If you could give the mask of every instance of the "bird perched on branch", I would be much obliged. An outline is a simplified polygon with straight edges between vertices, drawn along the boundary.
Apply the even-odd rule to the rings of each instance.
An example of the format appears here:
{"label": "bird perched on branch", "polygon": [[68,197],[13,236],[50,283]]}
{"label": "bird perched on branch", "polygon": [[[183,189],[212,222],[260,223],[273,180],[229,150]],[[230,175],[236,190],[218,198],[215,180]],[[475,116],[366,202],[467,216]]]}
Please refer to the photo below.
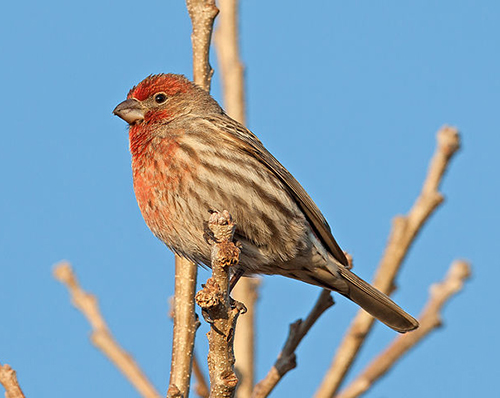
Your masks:
{"label": "bird perched on branch", "polygon": [[211,249],[205,240],[204,233],[208,212],[228,210],[236,223],[235,239],[242,243],[239,269],[246,275],[257,274],[279,274],[340,293],[356,303],[376,318],[399,332],[407,332],[418,327],[418,322],[387,297],[350,271],[346,257],[335,240],[328,224],[318,208],[300,184],[266,149],[256,136],[241,124],[229,117],[208,93],[180,74],[160,74],[147,77],[129,92],[127,98],[114,109],[114,113],[128,123],[134,187],[137,200],[145,221],[153,233],[177,254],[185,257],[196,263],[210,265]]}

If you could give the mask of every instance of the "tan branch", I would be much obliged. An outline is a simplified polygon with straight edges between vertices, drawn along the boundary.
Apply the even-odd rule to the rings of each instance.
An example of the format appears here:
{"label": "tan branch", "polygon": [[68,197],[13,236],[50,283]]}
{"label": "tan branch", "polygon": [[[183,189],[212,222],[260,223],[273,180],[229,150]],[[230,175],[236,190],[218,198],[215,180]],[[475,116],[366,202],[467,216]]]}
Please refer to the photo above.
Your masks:
{"label": "tan branch", "polygon": [[299,344],[323,312],[334,304],[333,298],[328,290],[323,289],[313,308],[304,321],[300,319],[290,325],[290,330],[285,344],[274,365],[263,380],[256,385],[251,398],[263,398],[268,396],[287,372],[296,367],[296,358],[295,351]]}
{"label": "tan branch", "polygon": [[235,227],[230,215],[226,210],[221,213],[216,212],[211,215],[208,225],[213,235],[212,252],[211,256],[212,262],[212,277],[208,279],[202,290],[196,294],[196,301],[201,308],[205,317],[210,325],[210,330],[207,334],[209,345],[208,364],[210,376],[210,398],[234,397],[238,380],[234,370],[234,353],[233,349],[234,333],[238,316],[244,307],[231,299],[229,293],[230,269],[238,264],[240,251],[232,241]]}
{"label": "tan branch", "polygon": [[196,383],[194,387],[194,390],[197,395],[202,398],[209,398],[209,387],[206,381],[205,376],[200,366],[197,356],[193,353],[193,373],[196,379]]}
{"label": "tan branch", "polygon": [[199,325],[195,311],[194,298],[196,286],[197,272],[197,266],[186,259],[176,256],[175,263],[175,289],[173,309],[173,317],[174,323],[172,349],[172,355],[168,397],[188,397],[189,393],[195,335],[197,329]]}
{"label": "tan branch", "polygon": [[213,71],[209,63],[209,53],[213,24],[218,12],[215,2],[215,0],[186,0],[187,7],[192,23],[193,28],[191,37],[193,50],[193,79],[195,83],[202,87],[207,91],[210,91],[210,84]]}
{"label": "tan branch", "polygon": [[[399,216],[394,219],[393,226],[386,249],[376,273],[373,284],[384,293],[389,294],[394,290],[394,281],[405,257],[416,236],[426,221],[433,212],[443,201],[443,197],[438,190],[443,176],[453,155],[459,149],[460,141],[457,129],[445,126],[437,132],[437,149],[430,163],[427,176],[419,196],[407,216]],[[374,319],[364,311],[359,311],[352,323],[338,349],[332,363],[314,398],[323,398],[332,397],[338,390],[371,329]]]}
{"label": "tan branch", "polygon": [[220,68],[223,87],[224,107],[229,116],[245,125],[245,99],[244,76],[244,67],[240,59],[239,52],[238,0],[219,0],[218,4],[220,9],[220,13],[217,30],[215,32],[215,44],[217,52],[218,64]]}
{"label": "tan branch", "polygon": [[247,309],[245,315],[238,320],[238,327],[236,330],[234,347],[236,362],[235,364],[236,372],[240,381],[238,386],[237,393],[237,398],[250,398],[254,386],[255,346],[255,333],[256,303],[258,299],[258,288],[260,284],[260,279],[256,278],[252,278],[242,277],[232,291],[232,295],[234,299],[243,303]]}
{"label": "tan branch", "polygon": [[[199,324],[196,318],[194,302],[197,274],[197,266],[193,263],[176,255],[176,261],[174,307],[174,326],[170,380],[167,397],[188,397],[189,393],[195,335],[196,330]],[[210,82],[213,71],[209,63],[209,51],[214,20],[218,12],[214,0],[185,0],[192,23],[193,71],[193,81],[206,90],[210,91]]]}
{"label": "tan branch", "polygon": [[0,383],[4,387],[5,391],[5,398],[26,398],[22,391],[17,379],[16,372],[8,364],[0,365]]}
{"label": "tan branch", "polygon": [[111,362],[119,369],[137,390],[141,396],[149,398],[156,398],[161,397],[133,359],[126,351],[121,348],[112,335],[106,323],[99,310],[97,298],[91,294],[84,291],[80,286],[70,264],[66,262],[57,265],[54,269],[54,277],[66,286],[71,296],[72,303],[88,320],[92,328],[92,332],[90,338],[93,344],[106,355]]}
{"label": "tan branch", "polygon": [[420,327],[412,333],[398,336],[379,356],[375,358],[349,386],[338,395],[338,398],[354,398],[359,396],[366,392],[379,379],[396,364],[399,359],[409,350],[417,344],[434,330],[442,325],[441,312],[444,305],[450,300],[452,296],[458,293],[463,287],[464,282],[470,277],[470,265],[464,261],[457,261],[452,264],[444,281],[438,284],[431,286],[429,299],[419,318]]}
{"label": "tan branch", "polygon": [[[223,88],[224,107],[229,116],[245,125],[245,105],[244,68],[239,55],[239,33],[238,18],[239,4],[238,0],[219,0],[218,5],[220,12],[218,24],[214,37]],[[235,299],[244,303],[247,309],[245,316],[239,319],[235,337],[234,347],[236,360],[235,366],[237,374],[240,380],[237,391],[237,398],[250,398],[254,386],[255,346],[255,306],[258,296],[259,279],[242,277],[231,293]]]}
{"label": "tan branch", "polygon": [[[192,358],[192,372],[195,376],[196,382],[194,386],[194,390],[197,395],[202,398],[208,398],[209,394],[209,390],[207,382],[202,370],[199,364],[195,351],[193,349]],[[174,303],[174,297],[171,297],[169,301],[170,303],[169,317],[173,320],[174,318],[174,311],[173,307]],[[171,386],[172,390],[166,395],[170,396],[171,393],[173,397],[174,396],[180,396],[180,390],[174,385]],[[194,303],[194,300],[191,301]],[[199,322],[196,323],[199,325]]]}

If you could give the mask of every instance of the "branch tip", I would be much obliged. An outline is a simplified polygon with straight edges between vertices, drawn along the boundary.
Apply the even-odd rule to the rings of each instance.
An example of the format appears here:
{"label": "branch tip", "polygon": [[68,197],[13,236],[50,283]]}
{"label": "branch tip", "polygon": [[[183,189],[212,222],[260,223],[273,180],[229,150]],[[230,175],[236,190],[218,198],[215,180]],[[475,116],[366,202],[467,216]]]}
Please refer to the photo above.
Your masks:
{"label": "branch tip", "polygon": [[432,285],[429,290],[430,290],[429,298],[419,318],[420,327],[413,332],[397,336],[393,342],[366,367],[357,378],[338,395],[338,398],[354,398],[359,396],[367,391],[385,374],[393,367],[402,356],[419,343],[433,331],[443,325],[441,313],[444,306],[450,299],[462,289],[465,282],[470,276],[470,265],[461,259],[452,263],[443,281]]}
{"label": "branch tip", "polygon": [[460,149],[460,145],[461,145],[459,132],[457,128],[445,125],[438,131],[437,136],[438,147],[441,152],[448,158],[452,156],[456,152]]}
{"label": "branch tip", "polygon": [[0,363],[0,384],[4,387],[5,391],[5,398],[25,398],[25,395],[24,395],[17,379],[17,375],[15,370],[11,366],[7,364],[1,365]]}
{"label": "branch tip", "polygon": [[132,357],[119,345],[112,335],[100,311],[97,298],[93,295],[84,291],[80,286],[77,278],[71,266],[68,262],[61,262],[54,267],[53,273],[55,278],[67,287],[71,297],[72,304],[86,317],[92,328],[90,339],[93,345],[101,351],[124,375],[143,397],[152,398],[159,398],[159,394],[154,388]]}
{"label": "branch tip", "polygon": [[[399,215],[394,218],[387,245],[374,277],[373,285],[385,294],[390,294],[395,286],[394,281],[408,252],[416,237],[430,216],[444,200],[443,195],[438,191],[446,170],[452,157],[460,147],[460,139],[457,128],[444,126],[437,133],[437,143],[435,152],[429,164],[428,171],[419,196],[406,216]],[[364,311],[359,311],[350,326],[337,350],[330,367],[316,393],[315,398],[328,398],[334,396],[345,378],[373,325],[374,319]]]}

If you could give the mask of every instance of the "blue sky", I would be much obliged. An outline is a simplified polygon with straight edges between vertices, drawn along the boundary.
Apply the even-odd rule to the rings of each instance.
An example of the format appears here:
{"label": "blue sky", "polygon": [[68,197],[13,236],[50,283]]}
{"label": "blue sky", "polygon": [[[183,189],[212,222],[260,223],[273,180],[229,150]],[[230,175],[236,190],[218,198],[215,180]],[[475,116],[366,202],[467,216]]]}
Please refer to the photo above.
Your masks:
{"label": "blue sky", "polygon": [[[500,272],[496,252],[499,218],[498,206],[500,70],[500,3],[464,1],[431,2],[362,1],[342,2],[320,1],[284,8],[279,2],[245,1],[242,5],[242,58],[247,67],[248,125],[279,160],[298,178],[325,214],[340,245],[354,255],[356,273],[370,280],[385,244],[393,215],[407,211],[418,193],[435,145],[435,131],[444,124],[456,125],[462,132],[463,147],[452,163],[441,190],[447,201],[431,218],[411,250],[398,281],[397,301],[413,314],[418,314],[428,297],[428,285],[443,278],[453,258],[468,258],[473,264],[474,277],[444,311],[444,327],[431,336],[370,392],[369,397],[472,396],[489,395],[499,374],[496,336],[499,326],[497,289]],[[173,291],[173,255],[147,230],[136,204],[132,188],[126,125],[110,113],[132,86],[151,73],[168,72],[191,74],[190,22],[183,1],[111,1],[49,2],[8,2],[3,4],[0,28],[0,65],[2,133],[0,216],[0,290],[3,301],[0,326],[0,362],[14,366],[27,397],[138,396],[118,372],[88,341],[89,325],[70,304],[66,290],[51,277],[52,265],[62,259],[71,261],[84,287],[97,295],[109,325],[120,342],[134,356],[161,392],[166,392],[170,364],[171,329],[167,302]],[[279,277],[266,277],[259,300],[257,374],[263,378],[281,348],[290,322],[306,314],[320,290]],[[284,378],[274,397],[312,396],[356,307],[337,295],[337,304],[320,320],[297,351],[299,367]],[[396,335],[379,324],[354,368],[355,373]],[[216,60],[212,57],[215,74],[212,94],[221,99]],[[205,325],[198,333],[198,351],[205,357]],[[209,276],[202,270],[200,283]]]}

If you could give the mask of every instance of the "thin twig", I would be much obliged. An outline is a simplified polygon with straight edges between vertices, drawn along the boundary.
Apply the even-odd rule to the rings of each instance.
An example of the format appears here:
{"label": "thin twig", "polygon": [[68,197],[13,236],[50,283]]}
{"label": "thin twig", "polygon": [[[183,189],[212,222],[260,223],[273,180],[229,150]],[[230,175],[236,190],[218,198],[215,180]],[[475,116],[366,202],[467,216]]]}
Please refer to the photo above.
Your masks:
{"label": "thin twig", "polygon": [[244,310],[243,306],[230,298],[229,289],[231,268],[238,264],[240,251],[233,242],[235,224],[227,210],[220,213],[216,212],[211,215],[208,226],[213,236],[211,259],[212,277],[208,279],[202,290],[196,294],[196,301],[201,308],[205,317],[210,325],[210,330],[207,334],[209,345],[208,365],[210,376],[210,398],[230,398],[234,396],[238,380],[234,370],[234,353],[233,349],[234,333],[238,316]]}
{"label": "thin twig", "polygon": [[334,304],[330,291],[323,289],[314,306],[304,322],[300,319],[290,325],[289,334],[285,344],[274,365],[263,380],[256,385],[252,394],[252,398],[263,398],[268,396],[287,372],[296,367],[296,358],[295,351],[299,344],[323,312]]}
{"label": "thin twig", "polygon": [[8,364],[0,365],[0,383],[5,389],[5,398],[26,398],[22,391],[17,379],[16,372]]}
{"label": "thin twig", "polygon": [[441,314],[442,308],[453,296],[462,290],[464,282],[470,277],[471,272],[470,265],[464,261],[455,261],[451,266],[445,278],[441,283],[431,286],[429,299],[419,318],[420,326],[416,331],[403,335],[398,336],[383,352],[374,359],[350,385],[340,392],[337,398],[354,398],[360,396],[369,389],[388,371],[392,368],[403,355],[417,344],[434,330],[442,325]]}
{"label": "thin twig", "polygon": [[53,273],[55,278],[66,286],[71,296],[72,303],[88,320],[92,328],[90,339],[93,344],[106,355],[111,362],[119,369],[137,390],[141,396],[149,398],[160,398],[159,394],[133,359],[126,351],[121,348],[112,335],[106,323],[99,310],[97,298],[93,295],[86,292],[81,288],[70,264],[65,261],[55,266]]}
{"label": "thin twig", "polygon": [[194,386],[194,390],[197,395],[202,398],[209,398],[209,387],[206,380],[205,375],[202,370],[200,366],[199,362],[195,353],[193,353],[193,373],[196,379],[196,383]]}
{"label": "thin twig", "polygon": [[[218,19],[218,26],[214,34],[216,51],[223,89],[224,107],[228,115],[245,125],[245,105],[244,68],[239,55],[239,4],[238,0],[219,0],[218,5],[220,12]],[[245,315],[239,319],[236,331],[234,347],[236,360],[235,366],[237,374],[240,380],[237,391],[237,398],[250,398],[254,386],[255,348],[255,304],[258,298],[259,279],[242,277],[231,293],[235,299],[244,303],[247,309]]]}
{"label": "thin twig", "polygon": [[[376,273],[373,284],[384,293],[389,294],[394,290],[394,281],[405,257],[416,236],[429,217],[444,200],[438,189],[450,160],[459,148],[460,142],[458,131],[452,127],[445,126],[437,132],[437,149],[430,163],[427,176],[420,194],[407,216],[399,216],[394,219],[393,226],[387,246]],[[332,363],[319,388],[316,393],[315,398],[328,398],[335,395],[357,355],[373,325],[374,318],[364,311],[359,311],[352,323],[338,349]]]}

